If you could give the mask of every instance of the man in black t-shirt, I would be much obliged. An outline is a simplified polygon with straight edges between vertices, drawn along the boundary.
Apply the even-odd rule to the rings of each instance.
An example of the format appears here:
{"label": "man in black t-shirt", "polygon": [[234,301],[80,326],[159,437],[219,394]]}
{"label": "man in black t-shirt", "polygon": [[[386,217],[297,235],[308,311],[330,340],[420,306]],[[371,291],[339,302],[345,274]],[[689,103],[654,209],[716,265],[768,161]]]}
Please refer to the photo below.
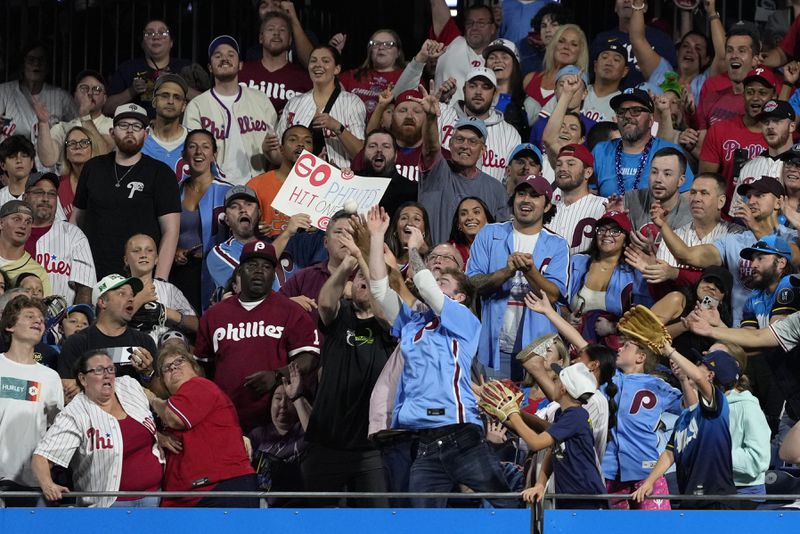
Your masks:
{"label": "man in black t-shirt", "polygon": [[77,224],[87,236],[95,263],[98,278],[117,272],[123,271],[124,244],[131,235],[141,233],[150,236],[159,244],[156,278],[167,279],[173,261],[179,235],[181,203],[175,174],[168,166],[141,153],[149,122],[145,110],[136,104],[126,104],[117,108],[110,133],[118,149],[110,154],[94,157],[85,164],[77,186],[71,223]]}
{"label": "man in black t-shirt", "polygon": [[[385,328],[373,315],[365,263],[348,254],[319,292],[318,303],[320,326],[325,335],[322,357],[324,362],[319,386],[306,435],[309,446],[301,466],[306,491],[356,491],[385,492],[386,488],[381,454],[368,439],[369,406],[372,390],[395,345]],[[356,273],[352,286],[352,300],[342,299],[345,285],[359,262],[363,268]],[[353,505],[361,507],[387,507],[387,499],[366,499]],[[351,250],[360,255],[350,238]]]}
{"label": "man in black t-shirt", "polygon": [[142,282],[136,277],[126,278],[118,274],[112,274],[102,278],[92,290],[92,301],[97,307],[98,312],[95,324],[74,334],[65,340],[61,353],[58,358],[58,372],[61,377],[65,392],[65,402],[69,402],[79,391],[75,376],[75,365],[83,353],[91,349],[107,349],[115,364],[117,375],[133,376],[148,388],[153,375],[153,360],[157,354],[157,349],[153,340],[149,335],[130,328],[128,324],[134,312],[133,298],[143,287]]}

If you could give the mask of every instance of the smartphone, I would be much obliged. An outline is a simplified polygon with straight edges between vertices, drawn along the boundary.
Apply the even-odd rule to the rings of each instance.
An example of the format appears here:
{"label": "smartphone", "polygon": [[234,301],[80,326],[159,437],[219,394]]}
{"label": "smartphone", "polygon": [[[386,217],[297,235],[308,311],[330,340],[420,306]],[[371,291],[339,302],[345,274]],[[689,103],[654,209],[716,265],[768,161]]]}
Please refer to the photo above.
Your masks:
{"label": "smartphone", "polygon": [[137,348],[135,347],[129,346],[127,347],[113,347],[107,349],[110,356],[112,360],[115,364],[124,365],[132,365],[131,356]]}
{"label": "smartphone", "polygon": [[701,303],[701,307],[705,309],[718,308],[719,300],[713,297],[707,295],[702,299]]}

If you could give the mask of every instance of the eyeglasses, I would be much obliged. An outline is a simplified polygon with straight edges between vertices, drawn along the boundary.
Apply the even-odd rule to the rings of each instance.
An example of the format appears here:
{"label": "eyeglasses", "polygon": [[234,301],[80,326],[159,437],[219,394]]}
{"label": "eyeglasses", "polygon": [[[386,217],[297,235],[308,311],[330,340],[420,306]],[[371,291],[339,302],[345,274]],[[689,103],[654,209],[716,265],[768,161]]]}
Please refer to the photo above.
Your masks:
{"label": "eyeglasses", "polygon": [[459,135],[457,135],[452,138],[453,143],[460,144],[466,144],[471,147],[475,147],[479,146],[483,142],[481,138],[476,137],[470,138]]}
{"label": "eyeglasses", "polygon": [[465,28],[476,27],[480,29],[483,29],[487,27],[492,24],[492,21],[485,20],[481,20],[475,21],[476,20],[471,20],[464,23]]}
{"label": "eyeglasses", "polygon": [[633,118],[637,118],[643,113],[650,113],[650,109],[643,107],[630,107],[626,108],[619,108],[616,112],[617,117],[623,117],[629,115]]}
{"label": "eyeglasses", "polygon": [[99,85],[94,86],[90,86],[86,84],[82,84],[77,87],[80,92],[86,94],[97,95],[105,93],[105,88]]}
{"label": "eyeglasses", "polygon": [[596,229],[596,235],[608,235],[613,237],[617,237],[624,232],[619,228],[609,227],[601,227]]}
{"label": "eyeglasses", "polygon": [[116,369],[114,365],[106,367],[100,366],[84,371],[84,374],[93,374],[97,376],[106,375],[106,374],[114,376],[116,373]]}
{"label": "eyeglasses", "polygon": [[458,263],[457,262],[456,258],[452,255],[436,254],[431,254],[428,256],[428,260],[432,263],[436,261],[437,259],[446,260],[452,261],[454,263]]}
{"label": "eyeglasses", "polygon": [[370,40],[369,42],[369,46],[371,47],[384,48],[392,48],[396,46],[398,44],[394,41],[382,41]]}
{"label": "eyeglasses", "polygon": [[65,146],[70,149],[85,148],[89,147],[92,143],[90,139],[86,138],[87,139],[76,140],[72,140],[65,142]]}
{"label": "eyeglasses", "polygon": [[124,131],[128,131],[139,132],[144,129],[144,125],[139,122],[119,122],[114,127],[120,130]]}
{"label": "eyeglasses", "polygon": [[167,101],[173,100],[179,103],[184,101],[185,97],[181,95],[163,92],[153,95],[157,98]]}
{"label": "eyeglasses", "polygon": [[157,37],[165,37],[163,38],[169,37],[170,33],[167,29],[163,31],[145,31],[143,34],[144,38],[149,39],[153,39]]}
{"label": "eyeglasses", "polygon": [[33,65],[45,65],[47,64],[47,60],[45,57],[33,56],[26,56],[24,61],[28,64]]}
{"label": "eyeglasses", "polygon": [[56,190],[50,191],[45,191],[41,189],[32,189],[34,190],[26,191],[26,195],[38,197],[46,197],[50,199],[54,199],[58,197],[58,194]]}
{"label": "eyeglasses", "polygon": [[162,375],[165,375],[174,371],[181,367],[187,363],[187,359],[181,356],[176,358],[170,363],[164,366],[162,366],[161,371]]}

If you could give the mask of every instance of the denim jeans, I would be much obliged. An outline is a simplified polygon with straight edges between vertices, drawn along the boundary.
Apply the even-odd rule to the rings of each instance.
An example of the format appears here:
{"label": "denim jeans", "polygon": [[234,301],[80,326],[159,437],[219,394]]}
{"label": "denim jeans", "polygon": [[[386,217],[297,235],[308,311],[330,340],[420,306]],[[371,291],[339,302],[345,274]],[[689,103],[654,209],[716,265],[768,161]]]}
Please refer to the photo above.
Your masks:
{"label": "denim jeans", "polygon": [[[510,492],[500,461],[485,440],[482,428],[473,424],[460,425],[452,432],[427,443],[422,437],[418,446],[417,455],[411,467],[409,491],[413,493],[436,492],[451,492],[457,484],[462,484],[477,492]],[[445,507],[446,499],[430,499],[412,498],[412,504],[416,507]],[[490,500],[491,504],[496,508],[518,507],[518,500]]]}
{"label": "denim jeans", "polygon": [[117,500],[110,506],[113,508],[158,508],[160,503],[160,498],[156,496],[148,496],[137,499],[123,501]]}

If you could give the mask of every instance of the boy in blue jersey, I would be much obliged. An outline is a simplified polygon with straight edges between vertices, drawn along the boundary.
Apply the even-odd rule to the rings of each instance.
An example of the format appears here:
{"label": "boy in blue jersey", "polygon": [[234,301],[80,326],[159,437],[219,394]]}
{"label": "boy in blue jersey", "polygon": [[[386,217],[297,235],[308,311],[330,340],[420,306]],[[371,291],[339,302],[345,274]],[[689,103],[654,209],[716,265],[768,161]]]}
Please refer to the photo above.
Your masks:
{"label": "boy in blue jersey", "polygon": [[[557,493],[574,494],[602,494],[605,489],[597,465],[591,424],[589,414],[583,407],[597,390],[596,378],[584,363],[579,362],[563,369],[557,364],[550,365],[553,371],[554,401],[560,403],[553,422],[544,432],[537,433],[526,425],[518,412],[509,414],[508,424],[528,445],[533,452],[548,448],[536,484],[522,492],[523,499],[529,503],[542,499],[550,475],[555,474],[555,488]],[[563,500],[556,502],[556,508],[607,508],[608,502],[596,500]]]}
{"label": "boy in blue jersey", "polygon": [[[649,475],[659,456],[656,430],[664,412],[680,413],[681,392],[660,378],[649,374],[654,371],[657,364],[657,355],[646,346],[628,339],[618,351],[617,364],[618,372],[613,379],[618,388],[612,399],[618,407],[616,425],[612,428],[602,463],[608,493],[629,494],[642,485],[644,480]],[[670,504],[667,499],[655,499],[646,501],[638,505],[627,500],[610,500],[611,507],[617,509],[639,508],[643,509],[670,510]],[[664,476],[655,479],[653,492],[658,495],[670,493]]]}
{"label": "boy in blue jersey", "polygon": [[[673,371],[680,380],[684,395],[684,410],[677,421],[670,441],[650,474],[641,486],[632,496],[635,501],[641,502],[652,493],[654,482],[662,476],[671,465],[675,463],[680,493],[690,495],[727,495],[736,493],[733,477],[732,456],[732,443],[729,428],[729,409],[724,387],[735,381],[739,373],[737,361],[728,352],[717,350],[705,355],[697,367],[669,344],[662,349],[662,354],[671,360]],[[723,501],[683,501],[681,509],[730,509],[732,505]]]}
{"label": "boy in blue jersey", "polygon": [[[368,213],[367,224],[370,234],[370,291],[383,310],[394,336],[399,337],[404,364],[392,418],[392,428],[415,430],[419,440],[417,455],[411,467],[409,486],[410,492],[448,492],[457,484],[462,484],[477,492],[510,492],[501,464],[486,442],[475,396],[470,386],[470,367],[476,352],[481,328],[480,323],[470,310],[475,291],[467,276],[457,269],[443,269],[436,279],[418,253],[424,242],[421,232],[413,227],[408,242],[410,264],[416,274],[413,279],[419,294],[428,308],[425,312],[413,311],[409,303],[401,301],[397,293],[389,287],[387,269],[384,260],[384,236],[389,226],[389,217],[383,209],[375,205]],[[444,507],[446,499],[411,499],[414,507]],[[494,506],[516,506],[516,502],[495,501]]]}

